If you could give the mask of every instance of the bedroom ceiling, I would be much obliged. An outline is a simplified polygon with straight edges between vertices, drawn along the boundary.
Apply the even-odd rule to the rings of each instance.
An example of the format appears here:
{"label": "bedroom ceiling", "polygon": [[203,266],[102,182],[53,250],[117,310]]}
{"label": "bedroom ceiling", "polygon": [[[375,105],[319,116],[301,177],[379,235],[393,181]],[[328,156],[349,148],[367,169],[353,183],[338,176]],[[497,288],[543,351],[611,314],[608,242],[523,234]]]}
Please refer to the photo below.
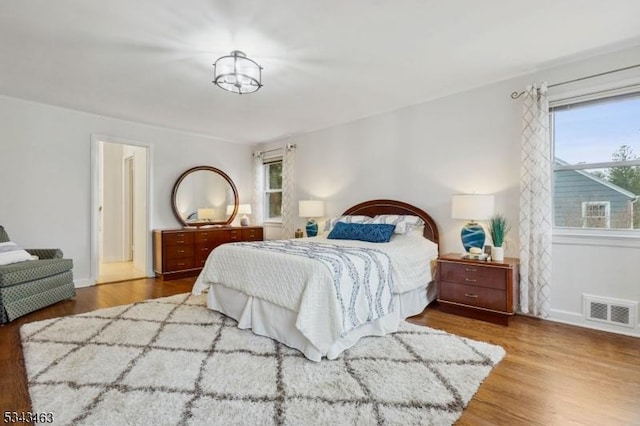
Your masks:
{"label": "bedroom ceiling", "polygon": [[[640,3],[636,0],[540,0],[536,2],[505,0],[470,1],[380,0],[205,0],[55,0],[3,0],[0,4],[0,94],[216,137],[234,142],[254,143],[324,128],[533,71],[537,67],[577,55],[640,41]],[[240,96],[217,88],[211,83],[215,58],[240,49],[263,66],[263,88],[256,93]]]}

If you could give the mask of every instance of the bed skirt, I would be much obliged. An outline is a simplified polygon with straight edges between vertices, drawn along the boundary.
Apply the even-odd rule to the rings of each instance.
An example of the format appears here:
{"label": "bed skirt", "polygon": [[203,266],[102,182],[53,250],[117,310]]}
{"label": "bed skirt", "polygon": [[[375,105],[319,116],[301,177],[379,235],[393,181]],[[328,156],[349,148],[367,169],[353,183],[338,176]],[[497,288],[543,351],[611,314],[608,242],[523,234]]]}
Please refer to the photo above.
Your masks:
{"label": "bed skirt", "polygon": [[208,307],[235,319],[240,329],[250,329],[256,334],[272,338],[290,347],[300,350],[308,359],[318,362],[324,357],[330,359],[335,359],[345,350],[353,346],[363,336],[380,336],[395,332],[400,321],[408,317],[421,313],[428,304],[436,298],[436,286],[433,281],[427,286],[423,286],[408,292],[394,295],[394,312],[370,323],[361,326],[353,330],[333,343],[327,352],[323,353],[310,342],[296,327],[298,313],[266,301],[218,284],[210,284],[207,299]]}

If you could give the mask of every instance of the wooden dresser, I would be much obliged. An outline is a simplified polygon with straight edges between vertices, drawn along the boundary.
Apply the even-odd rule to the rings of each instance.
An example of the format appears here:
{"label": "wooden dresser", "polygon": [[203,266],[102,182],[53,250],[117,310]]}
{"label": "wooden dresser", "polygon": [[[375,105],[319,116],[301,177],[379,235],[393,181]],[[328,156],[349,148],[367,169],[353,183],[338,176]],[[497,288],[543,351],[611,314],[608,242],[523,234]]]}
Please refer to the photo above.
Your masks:
{"label": "wooden dresser", "polygon": [[213,228],[194,228],[159,230],[153,230],[154,256],[154,271],[159,278],[166,280],[198,275],[205,263],[210,252],[216,247],[225,243],[243,241],[263,241],[263,228],[255,226],[239,227],[226,226]]}
{"label": "wooden dresser", "polygon": [[508,326],[508,321],[518,308],[519,294],[519,260],[515,258],[505,258],[503,262],[481,261],[462,259],[460,254],[445,254],[438,259],[438,298],[442,311],[471,317]]}

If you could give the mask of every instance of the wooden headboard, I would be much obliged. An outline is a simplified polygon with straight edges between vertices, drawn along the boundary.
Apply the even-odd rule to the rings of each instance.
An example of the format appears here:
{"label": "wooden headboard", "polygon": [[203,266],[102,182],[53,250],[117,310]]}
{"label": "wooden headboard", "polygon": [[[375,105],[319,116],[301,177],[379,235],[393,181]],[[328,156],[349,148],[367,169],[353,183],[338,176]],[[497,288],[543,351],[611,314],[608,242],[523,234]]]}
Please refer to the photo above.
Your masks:
{"label": "wooden headboard", "polygon": [[372,216],[385,214],[408,215],[413,215],[418,216],[425,222],[424,237],[436,243],[439,243],[439,235],[437,225],[430,215],[421,209],[404,202],[384,199],[379,199],[360,203],[346,210],[342,215],[361,215]]}

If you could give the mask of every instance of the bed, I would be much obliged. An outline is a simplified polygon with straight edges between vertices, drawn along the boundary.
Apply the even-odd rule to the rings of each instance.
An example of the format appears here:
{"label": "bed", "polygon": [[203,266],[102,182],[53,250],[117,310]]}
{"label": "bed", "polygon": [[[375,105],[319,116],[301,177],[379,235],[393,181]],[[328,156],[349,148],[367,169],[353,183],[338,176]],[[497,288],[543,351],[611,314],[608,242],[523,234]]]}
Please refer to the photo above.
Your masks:
{"label": "bed", "polygon": [[[379,336],[395,332],[401,320],[421,312],[437,296],[432,274],[432,261],[438,257],[438,232],[436,224],[426,212],[407,203],[391,200],[372,200],[350,207],[338,218],[330,219],[329,225],[339,222],[369,223],[373,220],[398,224],[393,235],[388,243],[327,239],[326,233],[310,238],[244,243],[223,244],[212,251],[192,290],[195,295],[207,290],[207,306],[236,320],[240,329],[250,328],[256,334],[270,337],[300,351],[310,360],[334,359],[364,336]],[[405,229],[405,217],[409,222]]]}

